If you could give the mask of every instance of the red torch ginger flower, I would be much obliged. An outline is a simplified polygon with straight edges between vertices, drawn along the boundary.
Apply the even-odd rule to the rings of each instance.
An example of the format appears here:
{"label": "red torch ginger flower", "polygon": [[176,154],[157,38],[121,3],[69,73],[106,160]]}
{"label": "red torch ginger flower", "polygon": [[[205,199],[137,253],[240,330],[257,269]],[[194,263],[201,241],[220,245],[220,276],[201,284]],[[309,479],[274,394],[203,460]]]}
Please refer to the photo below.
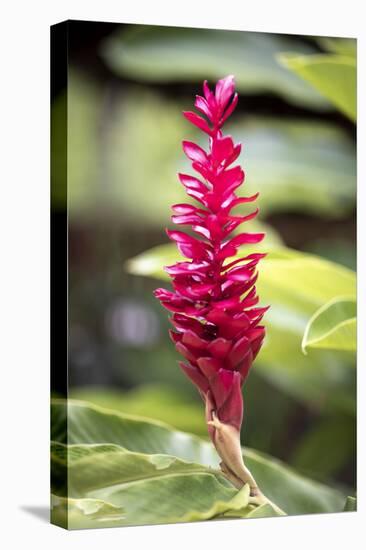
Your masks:
{"label": "red torch ginger flower", "polygon": [[[248,481],[241,468],[239,455],[233,460],[233,447],[240,445],[239,435],[243,417],[242,387],[248,375],[249,370],[263,343],[265,328],[260,323],[267,308],[257,307],[258,299],[256,292],[257,263],[265,254],[255,253],[229,261],[242,245],[260,243],[265,233],[243,233],[231,235],[236,228],[257,215],[258,209],[247,215],[236,215],[233,211],[239,204],[254,202],[258,194],[248,197],[237,197],[236,192],[244,180],[244,173],[240,165],[232,166],[241,151],[241,145],[234,143],[231,135],[223,135],[222,126],[235,109],[239,97],[234,92],[234,77],[229,76],[217,82],[214,94],[205,81],[203,85],[204,97],[196,96],[195,106],[206,118],[192,112],[183,112],[185,118],[208,135],[209,147],[207,152],[192,141],[183,141],[183,149],[198,177],[179,173],[179,178],[189,196],[199,202],[199,206],[186,203],[174,204],[172,220],[176,225],[189,226],[198,237],[179,230],[167,230],[168,237],[175,242],[179,250],[186,260],[164,268],[172,279],[173,292],[161,288],[154,291],[161,304],[173,313],[171,321],[176,331],[169,332],[177,350],[186,359],[180,363],[181,368],[197,387],[206,404],[206,415],[209,433],[223,461],[222,468],[237,480]],[[256,487],[254,480],[249,478],[252,489]]]}

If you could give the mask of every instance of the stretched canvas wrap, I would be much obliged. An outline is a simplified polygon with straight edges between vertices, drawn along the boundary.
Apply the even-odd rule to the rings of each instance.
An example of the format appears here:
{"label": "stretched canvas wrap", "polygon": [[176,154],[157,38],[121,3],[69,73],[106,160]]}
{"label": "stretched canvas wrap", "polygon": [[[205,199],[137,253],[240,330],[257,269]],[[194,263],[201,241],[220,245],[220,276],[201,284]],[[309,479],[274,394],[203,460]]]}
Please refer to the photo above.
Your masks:
{"label": "stretched canvas wrap", "polygon": [[348,38],[287,35],[253,32],[75,21],[68,21],[51,27],[51,242],[52,248],[51,502],[51,522],[67,529],[97,528],[202,521],[243,521],[251,518],[356,511],[356,39]]}

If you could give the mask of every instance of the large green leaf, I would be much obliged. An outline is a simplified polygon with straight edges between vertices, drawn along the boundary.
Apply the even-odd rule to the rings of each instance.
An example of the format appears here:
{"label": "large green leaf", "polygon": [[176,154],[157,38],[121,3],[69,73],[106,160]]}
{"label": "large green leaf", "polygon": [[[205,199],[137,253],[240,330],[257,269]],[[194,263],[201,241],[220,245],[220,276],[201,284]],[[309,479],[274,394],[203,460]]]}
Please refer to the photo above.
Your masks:
{"label": "large green leaf", "polygon": [[[151,461],[173,468],[199,468],[198,464],[217,469],[219,460],[213,445],[194,436],[173,430],[165,424],[125,415],[80,402],[69,401],[67,405],[61,400],[55,400],[52,406],[52,417],[55,427],[54,438],[63,443],[68,439],[70,445],[114,445],[124,449],[102,448],[101,457],[107,450],[110,455],[110,463],[115,464],[116,452],[123,456],[123,449],[134,453],[159,454],[157,458],[149,459],[139,456],[139,462],[154,471],[154,466]],[[245,449],[245,459],[266,496],[290,514],[340,511],[344,504],[344,497],[339,492],[297,474],[278,461],[253,450]],[[130,497],[123,491],[119,493],[119,485],[110,485],[111,489],[98,489],[88,492],[87,496],[107,501],[119,507],[123,502],[135,507],[134,499],[143,499],[143,494],[139,492],[136,482]],[[219,484],[228,496],[227,487],[220,476],[210,472],[195,471],[193,484],[198,487],[203,481],[209,483],[212,489]],[[89,450],[82,451],[80,457],[80,448],[76,448],[76,457],[71,455],[69,466],[76,460],[76,464],[90,461],[88,456]],[[167,482],[171,491],[183,490],[182,480],[186,474],[182,470],[176,479]],[[100,464],[101,475],[116,480],[115,473],[104,472],[105,463],[97,457],[94,464]],[[68,412],[68,437],[58,427],[65,423],[66,411]],[[129,475],[139,465],[130,465],[126,474]],[[184,465],[182,461],[195,463],[195,465]],[[77,479],[78,491],[82,482]],[[61,457],[58,462],[64,460],[61,447]],[[179,458],[174,464],[172,457]],[[161,457],[162,453],[169,456]],[[97,451],[94,456],[99,456]]]}
{"label": "large green leaf", "polygon": [[322,95],[328,99],[338,108],[352,120],[355,121],[357,116],[357,102],[356,98],[357,78],[357,66],[355,57],[341,54],[319,54],[308,56],[293,54],[281,54],[279,57],[280,62],[305,80],[313,85]]}
{"label": "large green leaf", "polygon": [[279,515],[270,507],[266,507],[265,514],[262,507],[258,507],[258,512],[256,516],[251,515],[257,507],[248,503],[249,486],[245,486],[239,491],[224,486],[215,479],[211,474],[191,475],[173,476],[149,481],[145,480],[141,483],[132,483],[95,491],[95,495],[100,495],[117,504],[112,504],[108,501],[93,497],[74,499],[67,499],[53,495],[52,519],[54,523],[72,529],[93,528],[102,527],[161,524],[207,520],[228,515],[228,517],[264,517]]}
{"label": "large green leaf", "polygon": [[[113,486],[120,486],[133,483],[148,482],[165,477],[174,477],[189,474],[205,474],[209,473],[218,477],[220,482],[227,486],[231,487],[224,479],[219,470],[192,462],[188,462],[167,454],[151,454],[132,452],[118,445],[95,444],[67,445],[60,443],[52,442],[51,449],[51,455],[53,463],[68,471],[68,493],[71,498],[78,498],[89,495],[91,492]],[[60,470],[59,483],[55,486],[63,489],[61,482],[65,472]]]}
{"label": "large green leaf", "polygon": [[[254,505],[249,506],[249,486],[239,492],[224,478],[221,472],[206,466],[180,460],[174,456],[131,452],[117,445],[72,445],[68,446],[53,442],[51,451],[52,461],[57,467],[64,466],[60,481],[67,475],[68,483],[68,495],[72,503],[84,504],[91,499],[93,503],[102,501],[124,512],[118,519],[120,525],[164,523],[210,519],[215,516],[227,512],[242,517],[254,509]],[[69,520],[69,528],[80,527],[72,511]],[[63,486],[54,485],[53,491],[57,493],[59,488],[63,496]],[[98,519],[99,512],[97,508],[98,515],[92,519]]]}
{"label": "large green leaf", "polygon": [[218,466],[218,458],[213,451],[210,445],[205,444],[197,437],[180,432],[166,429],[166,424],[133,416],[110,411],[102,413],[106,410],[96,406],[86,405],[81,402],[73,401],[65,402],[56,400],[51,408],[52,418],[52,426],[51,439],[60,443],[77,444],[114,444],[124,447],[130,451],[152,454],[166,454],[178,457],[183,460],[216,467]]}
{"label": "large green leaf", "polygon": [[316,311],[309,321],[306,327],[302,343],[302,349],[306,353],[308,348],[320,348],[351,351],[356,351],[357,325],[356,319],[357,311],[356,299],[352,298],[336,297],[325,304]]}
{"label": "large green leaf", "polygon": [[86,499],[76,499],[61,497],[57,495],[51,494],[51,522],[64,528],[69,529],[77,529],[103,527],[115,527],[121,525],[125,520],[125,512],[123,508],[98,499],[84,498]]}
{"label": "large green leaf", "polygon": [[124,506],[127,512],[126,517],[126,523],[142,524],[186,522],[211,519],[226,512],[234,511],[243,518],[255,508],[248,506],[249,486],[244,486],[239,492],[235,489],[224,486],[213,474],[202,473],[200,474],[188,473],[187,474],[167,475],[137,483],[132,483],[110,487],[93,492],[96,498],[103,498],[117,506]]}
{"label": "large green leaf", "polygon": [[[259,266],[258,292],[262,302],[271,306],[265,317],[267,332],[266,341],[257,360],[256,367],[260,373],[272,382],[298,398],[315,404],[319,407],[336,407],[350,412],[354,411],[354,374],[347,367],[351,359],[323,350],[314,350],[309,358],[301,352],[301,344],[306,325],[315,311],[334,297],[355,294],[356,283],[354,272],[344,267],[312,255],[280,247],[266,249],[265,241],[256,249],[268,251],[268,255]],[[162,268],[179,260],[179,254],[174,245],[169,244],[160,246],[145,252],[129,261],[126,267],[132,273],[164,279],[169,278]],[[253,249],[249,247],[244,250],[249,252]]]}
{"label": "large green leaf", "polygon": [[311,87],[299,81],[276,64],[275,57],[278,52],[291,49],[300,54],[313,53],[314,49],[310,46],[302,44],[282,35],[203,29],[144,26],[134,26],[115,34],[108,38],[102,49],[102,55],[109,66],[118,74],[145,82],[201,81],[205,78],[215,80],[229,74],[235,74],[238,91],[245,93],[275,92],[293,103],[323,109],[328,104]]}

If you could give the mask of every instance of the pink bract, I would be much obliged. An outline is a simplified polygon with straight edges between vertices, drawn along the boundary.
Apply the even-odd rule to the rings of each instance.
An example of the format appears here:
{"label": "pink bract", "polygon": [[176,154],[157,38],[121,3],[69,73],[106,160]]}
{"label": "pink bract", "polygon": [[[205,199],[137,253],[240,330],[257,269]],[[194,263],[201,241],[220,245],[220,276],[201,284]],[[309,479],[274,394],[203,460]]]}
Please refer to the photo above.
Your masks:
{"label": "pink bract", "polygon": [[[198,206],[186,203],[173,205],[172,221],[179,226],[190,226],[197,237],[180,230],[167,231],[169,238],[175,242],[180,253],[188,259],[164,268],[172,280],[173,292],[160,288],[155,291],[155,295],[167,309],[173,313],[171,320],[175,330],[169,332],[177,350],[185,359],[179,364],[185,373],[197,387],[206,404],[207,421],[212,420],[213,411],[221,422],[232,425],[239,431],[243,418],[243,405],[242,388],[251,366],[263,343],[265,328],[260,324],[267,307],[257,307],[258,299],[256,292],[257,264],[264,255],[259,253],[246,255],[232,261],[227,259],[237,255],[239,248],[246,244],[260,243],[265,233],[242,233],[230,236],[236,228],[257,215],[258,209],[245,216],[232,214],[233,209],[239,204],[256,201],[258,194],[250,197],[237,197],[236,192],[244,180],[244,172],[240,166],[231,167],[241,152],[241,145],[233,143],[232,136],[222,134],[222,126],[235,109],[238,100],[232,75],[217,82],[214,94],[205,80],[203,87],[204,96],[196,96],[195,107],[204,117],[192,112],[183,112],[185,118],[209,136],[209,148],[207,152],[193,142],[183,140],[183,149],[197,175],[178,174],[179,178],[188,195],[198,202]],[[209,426],[209,432],[212,438],[214,428]]]}

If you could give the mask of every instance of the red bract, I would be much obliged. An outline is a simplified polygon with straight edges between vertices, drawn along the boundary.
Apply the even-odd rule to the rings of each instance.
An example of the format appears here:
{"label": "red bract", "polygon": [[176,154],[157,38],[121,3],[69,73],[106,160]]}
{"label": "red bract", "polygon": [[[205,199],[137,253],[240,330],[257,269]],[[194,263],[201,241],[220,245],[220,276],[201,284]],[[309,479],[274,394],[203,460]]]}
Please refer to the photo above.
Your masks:
{"label": "red bract", "polygon": [[[244,180],[244,173],[240,166],[231,167],[241,152],[241,144],[234,144],[232,137],[223,135],[221,128],[236,106],[238,98],[234,91],[234,78],[229,76],[217,82],[214,94],[205,81],[203,85],[204,97],[197,96],[195,106],[206,118],[191,112],[184,112],[185,118],[209,136],[209,152],[192,142],[183,140],[183,149],[198,176],[179,174],[179,178],[189,196],[199,202],[199,206],[184,203],[174,205],[172,221],[179,226],[189,226],[197,236],[192,236],[180,230],[167,231],[169,238],[175,242],[181,254],[189,259],[164,268],[172,279],[173,291],[157,288],[155,295],[167,309],[173,312],[171,337],[177,350],[186,359],[180,363],[181,368],[197,387],[206,403],[207,422],[211,422],[214,414],[219,421],[240,430],[243,417],[242,386],[246,379],[250,368],[261,347],[266,330],[260,323],[267,308],[257,307],[258,299],[256,294],[257,264],[264,254],[249,254],[233,261],[227,259],[236,256],[239,248],[246,244],[258,243],[265,237],[263,233],[243,233],[231,235],[242,223],[256,217],[258,209],[245,216],[234,214],[233,210],[237,205],[254,201],[258,195],[247,197],[237,197],[236,192]],[[209,433],[213,439],[215,427],[209,423]]]}

